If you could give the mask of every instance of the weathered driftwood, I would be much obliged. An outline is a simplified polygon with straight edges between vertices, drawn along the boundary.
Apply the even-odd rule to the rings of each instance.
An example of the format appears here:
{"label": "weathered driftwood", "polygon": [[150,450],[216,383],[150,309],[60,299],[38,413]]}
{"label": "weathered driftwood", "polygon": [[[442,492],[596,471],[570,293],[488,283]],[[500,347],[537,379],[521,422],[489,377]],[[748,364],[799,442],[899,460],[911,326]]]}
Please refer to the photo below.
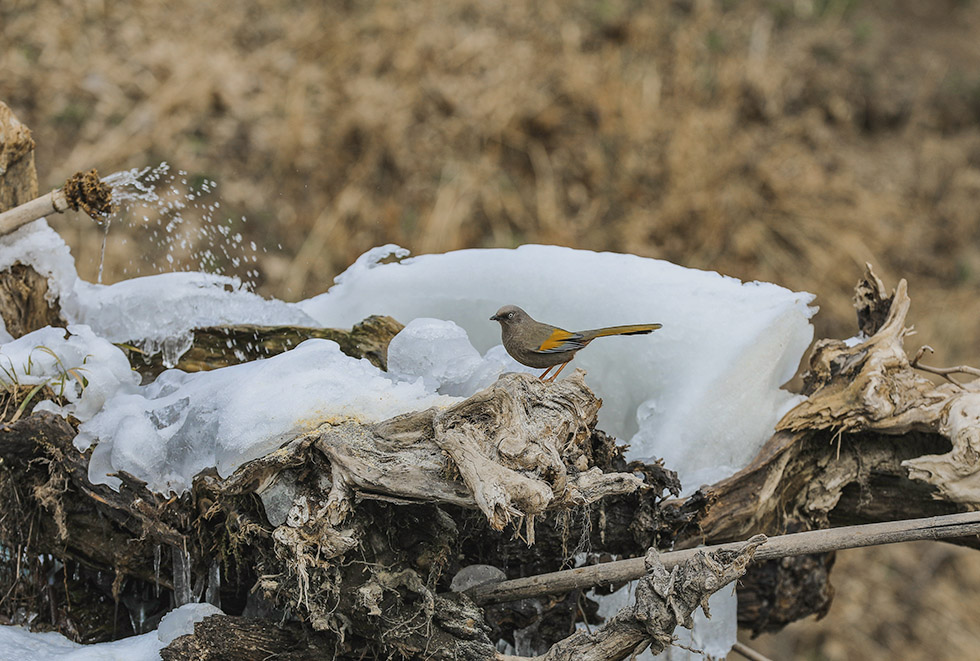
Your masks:
{"label": "weathered driftwood", "polygon": [[694,556],[667,570],[655,550],[649,551],[643,560],[647,574],[637,582],[634,604],[622,610],[595,632],[578,632],[555,644],[545,654],[534,657],[518,657],[500,654],[495,657],[499,661],[515,661],[532,658],[536,661],[619,661],[649,648],[654,655],[663,652],[674,640],[673,631],[679,625],[693,627],[692,613],[699,607],[708,613],[708,597],[743,575],[757,548],[765,539],[761,537],[741,544],[737,550],[698,551]]}
{"label": "weathered driftwood", "polygon": [[478,507],[487,517],[491,527],[500,531],[513,521],[526,521],[527,542],[534,543],[534,517],[549,508],[587,505],[609,495],[631,493],[642,486],[642,480],[629,473],[604,473],[590,462],[587,444],[596,422],[600,402],[586,386],[580,370],[562,382],[553,385],[526,374],[505,374],[493,385],[452,408],[403,415],[374,426],[348,425],[327,428],[317,441],[317,447],[329,457],[333,473],[333,486],[328,504],[334,521],[343,520],[350,511],[349,489],[355,487],[364,493],[413,501],[439,502]]}
{"label": "weathered driftwood", "polygon": [[[902,346],[910,303],[904,280],[890,296],[870,269],[857,288],[858,321],[865,338],[861,341],[822,340],[815,343],[804,383],[808,398],[784,417],[773,436],[747,468],[705,490],[711,504],[699,522],[699,533],[677,541],[679,548],[699,543],[736,541],[758,533],[770,535],[844,525],[949,514],[974,507],[978,501],[949,496],[914,468],[950,451],[953,443],[968,449],[979,428],[969,416],[959,415],[957,429],[949,422],[949,412],[966,406],[972,397],[970,390],[949,384],[937,385],[914,370]],[[827,579],[833,556],[805,556],[791,562],[782,561],[753,566],[740,583],[739,621],[756,632],[774,630],[809,614],[826,612],[832,595]],[[957,541],[977,547],[977,537]],[[957,471],[973,471],[965,460]]]}

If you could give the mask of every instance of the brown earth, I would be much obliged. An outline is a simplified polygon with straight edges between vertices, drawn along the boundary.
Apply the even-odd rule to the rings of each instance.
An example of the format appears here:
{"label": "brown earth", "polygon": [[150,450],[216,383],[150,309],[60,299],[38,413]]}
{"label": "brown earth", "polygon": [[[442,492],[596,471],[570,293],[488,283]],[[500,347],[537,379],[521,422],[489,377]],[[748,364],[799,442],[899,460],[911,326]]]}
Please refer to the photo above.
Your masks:
{"label": "brown earth", "polygon": [[[748,279],[762,279],[818,294],[817,336],[843,337],[855,332],[850,292],[868,260],[888,284],[908,278],[918,334],[908,342],[936,347],[935,364],[980,363],[980,61],[980,4],[968,1],[794,0],[631,2],[624,0],[520,3],[468,0],[342,3],[79,0],[71,3],[6,0],[0,4],[0,96],[34,132],[42,189],[58,187],[71,173],[96,167],[103,173],[169,161],[193,182],[216,180],[221,210],[190,209],[186,226],[199,229],[208,213],[258,245],[258,291],[291,300],[319,293],[363,250],[392,241],[418,253],[539,242],[636,253]],[[980,655],[980,557],[943,544],[841,553],[834,575],[839,594],[829,616],[750,643],[780,658],[956,659]],[[215,238],[191,232],[189,246],[166,247],[152,240],[159,219],[135,216],[109,232],[104,278],[108,282],[168,268],[167,253],[185,266]],[[81,214],[51,220],[72,246],[82,277],[96,279],[103,231]],[[213,266],[241,275],[252,266],[221,257]]]}

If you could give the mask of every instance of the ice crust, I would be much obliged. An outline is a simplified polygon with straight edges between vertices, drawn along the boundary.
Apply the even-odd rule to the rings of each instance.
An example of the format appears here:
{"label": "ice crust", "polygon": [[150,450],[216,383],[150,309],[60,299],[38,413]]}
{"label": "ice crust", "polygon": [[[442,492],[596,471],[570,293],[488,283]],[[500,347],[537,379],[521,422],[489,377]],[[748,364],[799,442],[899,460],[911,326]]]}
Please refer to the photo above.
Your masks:
{"label": "ice crust", "polygon": [[281,301],[265,299],[247,290],[238,278],[195,272],[173,272],[130,279],[111,285],[97,285],[78,280],[73,289],[73,296],[65,311],[75,323],[86,323],[99,334],[113,342],[139,341],[143,349],[151,353],[164,352],[165,365],[173,366],[190,345],[191,329],[208,326],[238,324],[312,326],[320,325],[295,305]]}
{"label": "ice crust", "polygon": [[215,614],[222,614],[221,610],[210,604],[187,604],[170,612],[163,617],[157,630],[117,641],[86,645],[77,643],[56,632],[35,633],[18,626],[0,626],[0,661],[56,660],[61,661],[157,661],[161,659],[160,650],[180,636],[193,633],[195,623]]}
{"label": "ice crust", "polygon": [[[86,324],[98,335],[112,342],[137,342],[148,353],[163,352],[165,365],[172,366],[190,345],[191,329],[214,325],[237,324],[313,326],[319,325],[295,304],[266,299],[247,290],[238,278],[195,272],[173,272],[130,279],[111,285],[92,284],[78,278],[73,259],[64,241],[42,218],[0,238],[0,271],[16,263],[27,264],[48,279],[48,301],[58,300],[68,324]],[[0,319],[0,342],[11,340]]]}
{"label": "ice crust", "polygon": [[[322,325],[346,327],[371,314],[388,314],[408,324],[413,338],[411,351],[399,351],[400,337],[392,341],[396,374],[423,375],[446,392],[465,395],[495,369],[485,364],[500,357],[499,349],[477,364],[474,357],[500,344],[500,329],[489,317],[503,304],[518,304],[536,319],[574,331],[616,324],[660,322],[663,328],[648,336],[600,338],[578,355],[572,365],[588,371],[587,382],[603,400],[599,427],[630,443],[629,458],[664,457],[667,466],[678,471],[686,493],[730,474],[746,464],[772,432],[775,423],[799,399],[778,387],[791,378],[812,338],[810,295],[766,283],[745,283],[715,273],[688,269],[660,260],[531,244],[515,249],[467,250],[408,258],[408,251],[389,244],[364,253],[327,292],[298,305]],[[450,320],[464,331],[474,349],[467,350],[461,333],[427,322],[412,322],[420,318]],[[402,261],[380,263],[393,255]]]}
{"label": "ice crust", "polygon": [[404,412],[448,405],[458,400],[427,391],[421,381],[395,383],[365,359],[354,359],[342,353],[334,341],[312,339],[285,353],[269,358],[206,372],[186,373],[179,370],[166,370],[155,381],[132,392],[121,393],[106,403],[102,411],[81,426],[74,445],[82,452],[95,444],[89,467],[89,478],[93,483],[117,486],[120,482],[109,474],[123,470],[145,481],[150,489],[163,493],[181,493],[189,488],[196,473],[213,466],[222,478],[229,475],[243,463],[273,451],[294,434],[325,421],[358,420],[364,422],[378,421]]}
{"label": "ice crust", "polygon": [[[21,227],[9,234],[0,237],[0,271],[6,270],[15,264],[23,264],[31,267],[48,281],[47,301],[53,302],[69,294],[78,279],[73,258],[66,243],[47,223],[44,218]],[[0,319],[0,342],[6,342],[12,339],[6,329],[2,319]]]}
{"label": "ice crust", "polygon": [[519,371],[536,372],[516,362],[500,345],[490,349],[484,357],[471,344],[465,330],[451,321],[426,318],[413,319],[390,343],[388,350],[388,373],[393,379],[413,381],[420,379],[427,389],[448,395],[467,397],[493,383],[501,373]]}

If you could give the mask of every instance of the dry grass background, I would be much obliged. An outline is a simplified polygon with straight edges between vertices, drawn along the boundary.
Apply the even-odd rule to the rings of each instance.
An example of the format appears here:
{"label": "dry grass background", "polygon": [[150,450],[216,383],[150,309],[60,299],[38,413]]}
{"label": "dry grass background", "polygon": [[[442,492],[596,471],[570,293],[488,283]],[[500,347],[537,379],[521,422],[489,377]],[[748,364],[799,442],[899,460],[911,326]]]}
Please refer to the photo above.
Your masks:
{"label": "dry grass background", "polygon": [[[54,188],[72,172],[97,166],[102,173],[168,161],[195,180],[216,180],[222,207],[213,216],[260,246],[258,291],[291,300],[321,292],[361,252],[379,243],[396,242],[418,253],[538,242],[628,252],[814,292],[822,309],[816,320],[818,337],[852,334],[851,288],[869,260],[888,284],[908,278],[919,342],[937,347],[936,363],[980,362],[980,4],[964,0],[784,0],[636,2],[629,0],[511,3],[488,0],[440,0],[315,3],[262,0],[224,1],[4,0],[0,3],[0,96],[34,131],[41,185]],[[945,545],[841,553],[834,575],[839,595],[827,619],[800,623],[751,643],[785,659],[980,658],[980,558]],[[167,251],[135,217],[109,233],[104,276],[108,282],[167,268]],[[102,231],[81,217],[52,220],[72,246],[82,276],[95,279]],[[178,264],[206,245],[179,247]],[[203,212],[193,211],[186,223],[201,226]],[[226,260],[226,273],[245,269]],[[209,233],[190,241],[214,241]]]}

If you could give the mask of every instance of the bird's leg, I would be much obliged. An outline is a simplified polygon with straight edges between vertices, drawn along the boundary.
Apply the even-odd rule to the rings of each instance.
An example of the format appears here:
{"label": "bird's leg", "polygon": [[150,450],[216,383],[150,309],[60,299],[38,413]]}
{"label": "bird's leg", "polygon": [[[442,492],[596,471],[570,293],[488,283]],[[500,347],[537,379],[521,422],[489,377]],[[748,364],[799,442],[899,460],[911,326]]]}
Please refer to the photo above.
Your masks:
{"label": "bird's leg", "polygon": [[559,366],[557,371],[547,380],[554,383],[559,374],[571,361],[569,360]]}
{"label": "bird's leg", "polygon": [[553,365],[551,366],[550,366],[540,375],[539,379],[544,380],[545,380],[546,375],[556,366]]}

